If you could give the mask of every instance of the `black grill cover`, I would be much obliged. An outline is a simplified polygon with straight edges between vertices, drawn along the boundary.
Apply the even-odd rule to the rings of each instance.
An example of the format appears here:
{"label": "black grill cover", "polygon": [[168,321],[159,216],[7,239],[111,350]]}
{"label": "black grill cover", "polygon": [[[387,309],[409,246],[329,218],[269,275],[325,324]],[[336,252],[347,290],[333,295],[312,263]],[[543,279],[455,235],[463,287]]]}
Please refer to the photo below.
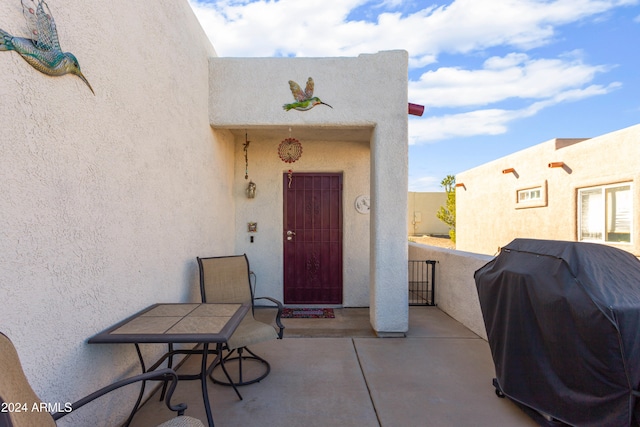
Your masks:
{"label": "black grill cover", "polygon": [[565,423],[578,426],[635,426],[640,418],[640,406],[635,404],[640,382],[640,261],[630,253],[600,244],[524,239],[516,239],[502,249],[497,257],[478,270],[474,274],[499,388],[507,397]]}

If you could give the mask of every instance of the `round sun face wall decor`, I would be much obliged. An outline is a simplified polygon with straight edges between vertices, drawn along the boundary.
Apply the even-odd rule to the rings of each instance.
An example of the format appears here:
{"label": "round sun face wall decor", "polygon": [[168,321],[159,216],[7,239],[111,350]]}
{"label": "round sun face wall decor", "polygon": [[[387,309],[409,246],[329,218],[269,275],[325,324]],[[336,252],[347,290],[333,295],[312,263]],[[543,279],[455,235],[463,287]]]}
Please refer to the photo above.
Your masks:
{"label": "round sun face wall decor", "polygon": [[302,145],[297,139],[293,138],[286,138],[279,144],[278,149],[278,154],[281,160],[288,163],[293,163],[301,157],[302,151]]}

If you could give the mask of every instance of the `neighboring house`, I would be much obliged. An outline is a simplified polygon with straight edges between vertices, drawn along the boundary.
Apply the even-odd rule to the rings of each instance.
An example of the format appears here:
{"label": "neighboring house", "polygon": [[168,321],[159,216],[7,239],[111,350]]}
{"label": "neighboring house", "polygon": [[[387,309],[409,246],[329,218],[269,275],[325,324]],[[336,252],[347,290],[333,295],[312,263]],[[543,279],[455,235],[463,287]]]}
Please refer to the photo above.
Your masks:
{"label": "neighboring house", "polygon": [[441,206],[446,206],[447,196],[447,192],[408,192],[408,236],[437,235],[443,235],[447,236],[449,232],[449,227],[436,216]]}
{"label": "neighboring house", "polygon": [[[71,0],[49,0],[63,48],[75,54],[96,95],[76,76],[49,77],[36,71],[13,51],[0,52],[2,125],[0,131],[0,329],[14,341],[33,387],[44,402],[70,402],[139,367],[133,346],[86,345],[87,338],[154,302],[198,301],[199,297],[196,257],[247,253],[257,280],[257,294],[273,296],[290,304],[323,304],[370,307],[371,326],[380,335],[401,335],[408,330],[407,243],[407,52],[395,51],[344,58],[219,58],[186,0],[157,0],[153,2],[92,2],[90,8]],[[94,404],[74,425],[90,425],[89,419],[101,419],[104,425],[119,425],[136,391],[124,391],[113,401]],[[297,81],[303,88],[308,77],[315,79],[315,95],[334,108],[320,105],[309,111],[283,111],[282,104],[293,102],[288,80]],[[0,2],[0,28],[17,36],[27,36],[20,1]],[[279,143],[290,137],[300,141],[303,155],[294,163],[283,163],[278,154]],[[298,282],[327,286],[328,294],[301,291]],[[257,185],[256,198],[247,198],[245,191],[250,180]],[[163,351],[159,346],[147,346],[144,354]],[[303,268],[285,272],[285,263]],[[245,134],[250,142],[245,162]],[[296,233],[289,241],[287,231]]]}
{"label": "neighboring house", "polygon": [[456,176],[456,222],[457,249],[492,255],[515,238],[529,238],[593,242],[610,245],[640,255],[640,124],[591,139],[554,139],[461,173]]}

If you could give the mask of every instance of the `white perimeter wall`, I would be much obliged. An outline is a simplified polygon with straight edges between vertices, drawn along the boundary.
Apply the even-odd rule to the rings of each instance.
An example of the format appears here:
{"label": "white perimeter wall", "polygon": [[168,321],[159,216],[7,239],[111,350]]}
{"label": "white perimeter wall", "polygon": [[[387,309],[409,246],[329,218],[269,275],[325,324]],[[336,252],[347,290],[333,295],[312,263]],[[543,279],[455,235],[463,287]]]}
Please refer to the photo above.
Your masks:
{"label": "white perimeter wall", "polygon": [[414,243],[409,243],[409,260],[436,260],[435,271],[435,302],[440,309],[486,340],[487,336],[474,278],[474,272],[494,258],[490,256]]}
{"label": "white perimeter wall", "polygon": [[[0,52],[0,116],[0,329],[13,340],[33,388],[46,403],[73,401],[120,377],[138,372],[137,359],[132,345],[86,345],[87,338],[142,308],[156,302],[198,300],[196,256],[230,253],[234,248],[234,200],[232,196],[234,141],[230,135],[213,131],[209,123],[208,61],[215,53],[186,0],[156,0],[152,2],[117,0],[85,3],[69,0],[48,1],[57,25],[62,48],[75,54],[96,93],[95,97],[76,76],[49,77],[36,71],[14,52]],[[119,391],[59,425],[117,426],[133,401],[138,390]],[[0,2],[0,28],[16,35],[27,35],[19,0]]]}

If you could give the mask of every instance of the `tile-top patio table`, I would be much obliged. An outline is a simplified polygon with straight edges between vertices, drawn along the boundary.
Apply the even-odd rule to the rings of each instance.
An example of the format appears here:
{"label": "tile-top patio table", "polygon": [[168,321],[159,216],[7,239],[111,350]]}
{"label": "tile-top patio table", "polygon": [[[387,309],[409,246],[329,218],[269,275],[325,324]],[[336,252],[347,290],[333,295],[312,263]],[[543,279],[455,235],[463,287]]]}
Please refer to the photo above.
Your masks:
{"label": "tile-top patio table", "polygon": [[[143,372],[156,370],[167,358],[171,364],[171,356],[178,354],[202,354],[201,372],[196,375],[178,375],[179,379],[186,380],[200,379],[204,404],[209,426],[214,426],[207,390],[207,377],[217,363],[221,362],[223,370],[228,377],[222,356],[222,345],[227,342],[250,308],[250,304],[184,303],[170,303],[166,304],[155,304],[90,338],[88,342],[92,344],[101,343],[135,343],[137,352]],[[150,367],[146,370],[139,343],[158,343],[169,344],[169,351]],[[172,345],[178,343],[191,343],[202,344],[199,348],[174,350]],[[144,381],[139,396],[126,425],[130,423],[138,408],[144,392]],[[216,353],[215,359],[207,366],[207,357],[209,353]],[[217,344],[215,351],[208,349],[211,343]],[[240,393],[234,388],[240,398]]]}

